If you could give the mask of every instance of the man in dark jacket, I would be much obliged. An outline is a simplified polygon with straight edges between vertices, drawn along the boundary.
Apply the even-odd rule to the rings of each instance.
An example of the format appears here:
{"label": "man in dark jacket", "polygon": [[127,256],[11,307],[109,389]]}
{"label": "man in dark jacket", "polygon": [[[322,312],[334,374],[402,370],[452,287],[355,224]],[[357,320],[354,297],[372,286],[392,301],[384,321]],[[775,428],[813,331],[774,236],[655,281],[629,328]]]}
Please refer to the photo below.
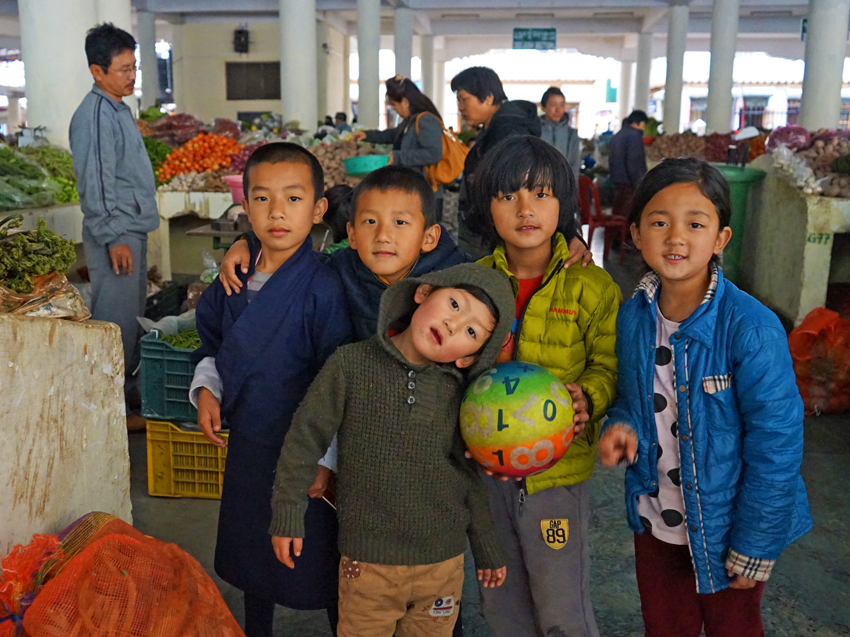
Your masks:
{"label": "man in dark jacket", "polygon": [[538,118],[536,105],[527,101],[508,101],[503,89],[500,78],[492,69],[485,67],[471,67],[461,72],[452,79],[451,90],[456,93],[460,114],[471,128],[481,128],[474,145],[467,156],[463,175],[465,181],[469,181],[483,155],[505,138],[514,135],[530,135],[541,137],[541,125]]}
{"label": "man in dark jacket", "polygon": [[647,167],[643,142],[643,133],[648,118],[645,112],[640,110],[635,110],[626,119],[620,131],[613,136],[609,148],[609,165],[610,177],[615,185],[612,210],[613,215],[627,216],[636,185],[647,171]]}

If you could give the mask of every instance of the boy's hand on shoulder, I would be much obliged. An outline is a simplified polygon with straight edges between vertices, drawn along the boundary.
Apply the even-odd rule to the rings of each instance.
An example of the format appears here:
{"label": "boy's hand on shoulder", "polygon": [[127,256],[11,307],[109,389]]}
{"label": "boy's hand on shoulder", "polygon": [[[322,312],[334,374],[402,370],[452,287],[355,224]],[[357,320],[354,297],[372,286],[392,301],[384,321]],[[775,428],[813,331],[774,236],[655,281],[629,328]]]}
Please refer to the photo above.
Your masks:
{"label": "boy's hand on shoulder", "polygon": [[316,477],[314,483],[308,490],[308,494],[310,498],[321,498],[331,482],[332,473],[330,469],[322,465],[318,465]]}
{"label": "boy's hand on shoulder", "polygon": [[574,426],[574,439],[580,438],[590,417],[588,410],[588,403],[582,389],[576,383],[569,383],[564,386],[570,394],[572,402],[572,407],[575,413],[573,420]]}
{"label": "boy's hand on shoulder", "polygon": [[208,388],[201,387],[198,397],[198,423],[207,441],[216,446],[223,448],[227,446],[226,441],[216,434],[221,431],[220,405],[214,395]]}
{"label": "boy's hand on shoulder", "polygon": [[607,466],[613,466],[624,460],[633,465],[637,452],[638,441],[636,435],[628,426],[615,424],[606,430],[605,434],[601,438],[599,442],[599,453],[601,462]]}
{"label": "boy's hand on shoulder", "polygon": [[273,536],[272,541],[275,554],[279,561],[289,568],[294,569],[295,565],[291,555],[300,556],[303,546],[303,538],[293,538]]}
{"label": "boy's hand on shoulder", "polygon": [[238,294],[241,290],[242,284],[236,273],[236,268],[241,265],[242,273],[246,275],[249,269],[250,255],[250,251],[248,243],[245,239],[240,239],[233,244],[225,256],[221,264],[220,269],[219,278],[227,295],[230,296],[234,291]]}
{"label": "boy's hand on shoulder", "polygon": [[729,585],[730,588],[740,590],[745,590],[754,588],[758,582],[757,580],[747,578],[740,574],[735,574],[733,570],[727,568],[728,577],[736,577]]}
{"label": "boy's hand on shoulder", "polygon": [[477,577],[484,588],[493,588],[501,586],[504,582],[506,575],[506,567],[504,566],[497,569],[477,569]]}
{"label": "boy's hand on shoulder", "polygon": [[563,267],[565,269],[580,261],[582,262],[582,267],[586,267],[593,262],[593,256],[591,252],[581,239],[574,237],[570,242],[568,247],[569,251],[569,256]]}

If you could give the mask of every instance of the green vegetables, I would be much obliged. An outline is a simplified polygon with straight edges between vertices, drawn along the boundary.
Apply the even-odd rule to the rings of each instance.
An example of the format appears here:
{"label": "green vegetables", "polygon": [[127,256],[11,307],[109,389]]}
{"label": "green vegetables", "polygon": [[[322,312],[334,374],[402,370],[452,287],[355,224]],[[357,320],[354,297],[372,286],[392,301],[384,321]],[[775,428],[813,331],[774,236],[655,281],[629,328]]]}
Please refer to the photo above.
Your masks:
{"label": "green vegetables", "polygon": [[160,108],[156,106],[152,106],[139,112],[139,119],[149,122],[156,121],[167,115],[163,112],[162,112]]}
{"label": "green vegetables", "polygon": [[61,178],[76,184],[76,177],[73,166],[73,161],[70,154],[54,146],[44,145],[46,146],[28,147],[19,147],[19,151],[34,160],[49,173],[50,177],[55,178]]}
{"label": "green vegetables", "polygon": [[13,215],[0,220],[0,285],[18,293],[25,294],[32,292],[35,276],[44,275],[54,271],[65,274],[76,261],[76,254],[73,242],[65,240],[49,229],[45,220],[40,217],[35,230],[8,234],[8,231],[21,226],[24,218],[20,215]]}
{"label": "green vegetables", "polygon": [[4,144],[0,144],[0,176],[10,176],[41,180],[48,176],[47,172],[36,163],[24,156],[16,152],[8,146]]}
{"label": "green vegetables", "polygon": [[172,148],[157,139],[145,136],[143,139],[155,176],[156,186],[158,187],[164,183],[160,181],[158,176],[160,168],[167,157],[173,150]]}
{"label": "green vegetables", "polygon": [[195,350],[201,346],[201,340],[196,329],[180,331],[172,335],[161,335],[160,340],[170,344],[177,349]]}
{"label": "green vegetables", "polygon": [[62,204],[79,202],[79,194],[77,190],[75,181],[73,181],[60,177],[54,177],[52,180],[62,188],[54,195],[56,202]]}
{"label": "green vegetables", "polygon": [[660,124],[660,122],[654,118],[650,118],[646,123],[644,132],[644,136],[649,137],[654,137],[658,136],[658,131]]}

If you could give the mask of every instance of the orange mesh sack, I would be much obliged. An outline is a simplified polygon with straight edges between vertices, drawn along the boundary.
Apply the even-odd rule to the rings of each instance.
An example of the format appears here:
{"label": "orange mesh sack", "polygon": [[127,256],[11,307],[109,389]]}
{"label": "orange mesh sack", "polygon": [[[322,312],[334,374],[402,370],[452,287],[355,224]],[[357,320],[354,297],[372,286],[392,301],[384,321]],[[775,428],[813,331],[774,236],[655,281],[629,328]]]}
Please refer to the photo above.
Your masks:
{"label": "orange mesh sack", "polygon": [[824,308],[817,308],[809,313],[801,324],[790,333],[788,339],[799,390],[804,402],[806,415],[825,413],[840,413],[850,410],[850,322],[841,319],[838,313]]}
{"label": "orange mesh sack", "polygon": [[36,587],[36,579],[43,562],[51,556],[59,545],[59,541],[56,535],[41,535],[35,534],[28,546],[18,545],[13,548],[8,556],[0,558],[0,637],[22,637],[22,618],[34,599]]}
{"label": "orange mesh sack", "polygon": [[[29,637],[206,637],[212,635],[227,637],[244,637],[212,581],[197,561],[175,545],[142,536],[139,532],[119,520],[112,520],[103,525],[95,525],[94,539],[77,555],[68,560],[53,572],[24,617],[24,627]],[[91,528],[84,531],[91,534]]]}

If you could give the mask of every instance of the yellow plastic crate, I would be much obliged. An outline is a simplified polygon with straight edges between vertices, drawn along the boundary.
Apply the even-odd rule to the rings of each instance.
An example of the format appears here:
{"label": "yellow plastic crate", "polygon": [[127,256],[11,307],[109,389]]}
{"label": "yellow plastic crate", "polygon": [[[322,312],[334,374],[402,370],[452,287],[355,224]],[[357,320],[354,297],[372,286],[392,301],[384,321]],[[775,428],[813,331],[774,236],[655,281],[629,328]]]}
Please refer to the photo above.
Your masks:
{"label": "yellow plastic crate", "polygon": [[[185,497],[211,499],[220,499],[221,495],[227,449],[214,446],[207,441],[201,432],[186,432],[171,423],[147,420],[147,435],[148,480],[149,494],[153,496],[172,497]],[[228,439],[228,434],[221,434],[221,438]]]}

